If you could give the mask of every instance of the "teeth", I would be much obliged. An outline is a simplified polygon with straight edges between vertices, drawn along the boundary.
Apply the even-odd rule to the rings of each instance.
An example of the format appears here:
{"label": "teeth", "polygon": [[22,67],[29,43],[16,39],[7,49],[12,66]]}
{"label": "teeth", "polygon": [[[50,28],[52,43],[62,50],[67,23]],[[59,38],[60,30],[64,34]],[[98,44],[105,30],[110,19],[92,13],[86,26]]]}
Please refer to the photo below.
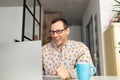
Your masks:
{"label": "teeth", "polygon": [[56,39],[56,43],[57,42],[61,39]]}

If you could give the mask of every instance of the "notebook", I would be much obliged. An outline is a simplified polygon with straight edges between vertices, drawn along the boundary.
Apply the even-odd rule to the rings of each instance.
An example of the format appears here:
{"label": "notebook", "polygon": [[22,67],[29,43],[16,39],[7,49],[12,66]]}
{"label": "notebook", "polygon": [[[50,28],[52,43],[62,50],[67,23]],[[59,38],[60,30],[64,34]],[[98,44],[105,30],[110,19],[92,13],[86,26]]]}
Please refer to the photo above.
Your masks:
{"label": "notebook", "polygon": [[8,43],[0,43],[0,80],[41,80],[43,79],[42,74],[42,62],[41,45],[41,41],[30,41],[28,42],[24,42]]}

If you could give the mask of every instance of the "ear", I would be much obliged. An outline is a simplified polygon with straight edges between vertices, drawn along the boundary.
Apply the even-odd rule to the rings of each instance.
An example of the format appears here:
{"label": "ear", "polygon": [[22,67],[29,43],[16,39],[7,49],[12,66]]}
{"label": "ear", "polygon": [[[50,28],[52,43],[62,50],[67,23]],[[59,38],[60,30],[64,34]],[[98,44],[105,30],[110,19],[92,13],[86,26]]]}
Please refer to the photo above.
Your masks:
{"label": "ear", "polygon": [[70,33],[70,28],[67,28],[66,30],[66,34],[69,35]]}

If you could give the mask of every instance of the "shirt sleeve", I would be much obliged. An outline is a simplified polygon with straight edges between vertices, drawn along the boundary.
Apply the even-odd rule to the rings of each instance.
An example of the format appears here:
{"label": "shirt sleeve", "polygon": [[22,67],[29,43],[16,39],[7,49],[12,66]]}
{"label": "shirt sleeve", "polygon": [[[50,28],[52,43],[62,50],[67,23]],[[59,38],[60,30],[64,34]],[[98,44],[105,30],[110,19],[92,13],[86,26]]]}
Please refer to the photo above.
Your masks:
{"label": "shirt sleeve", "polygon": [[[90,54],[88,53],[84,54],[82,54],[80,58],[79,58],[77,63],[89,63],[93,66],[92,60]],[[70,69],[68,70],[70,74],[71,78],[77,78],[77,75],[76,66],[75,69],[71,69],[70,71]]]}
{"label": "shirt sleeve", "polygon": [[[82,44],[81,48],[80,46],[79,56],[77,58],[76,64],[79,63],[90,63],[92,67],[93,65],[92,58],[88,47],[86,45]],[[77,78],[77,76],[76,65],[75,68],[70,70],[71,69],[68,70],[71,76],[71,78]]]}
{"label": "shirt sleeve", "polygon": [[92,58],[88,47],[85,45],[84,44],[81,50],[80,49],[80,54],[78,58],[77,63],[89,63],[93,66]]}

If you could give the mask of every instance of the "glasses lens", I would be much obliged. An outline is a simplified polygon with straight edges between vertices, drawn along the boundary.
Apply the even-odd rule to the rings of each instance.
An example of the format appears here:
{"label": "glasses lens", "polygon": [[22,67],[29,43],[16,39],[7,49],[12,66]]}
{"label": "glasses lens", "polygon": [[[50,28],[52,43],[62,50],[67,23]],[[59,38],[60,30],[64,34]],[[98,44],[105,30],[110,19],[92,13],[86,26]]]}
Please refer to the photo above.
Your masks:
{"label": "glasses lens", "polygon": [[54,34],[55,32],[51,30],[49,32],[50,34]]}
{"label": "glasses lens", "polygon": [[61,34],[63,30],[56,30],[57,35],[58,34]]}
{"label": "glasses lens", "polygon": [[58,30],[54,31],[50,30],[49,32],[52,36],[56,31],[57,34],[61,34],[65,29],[61,30]]}

